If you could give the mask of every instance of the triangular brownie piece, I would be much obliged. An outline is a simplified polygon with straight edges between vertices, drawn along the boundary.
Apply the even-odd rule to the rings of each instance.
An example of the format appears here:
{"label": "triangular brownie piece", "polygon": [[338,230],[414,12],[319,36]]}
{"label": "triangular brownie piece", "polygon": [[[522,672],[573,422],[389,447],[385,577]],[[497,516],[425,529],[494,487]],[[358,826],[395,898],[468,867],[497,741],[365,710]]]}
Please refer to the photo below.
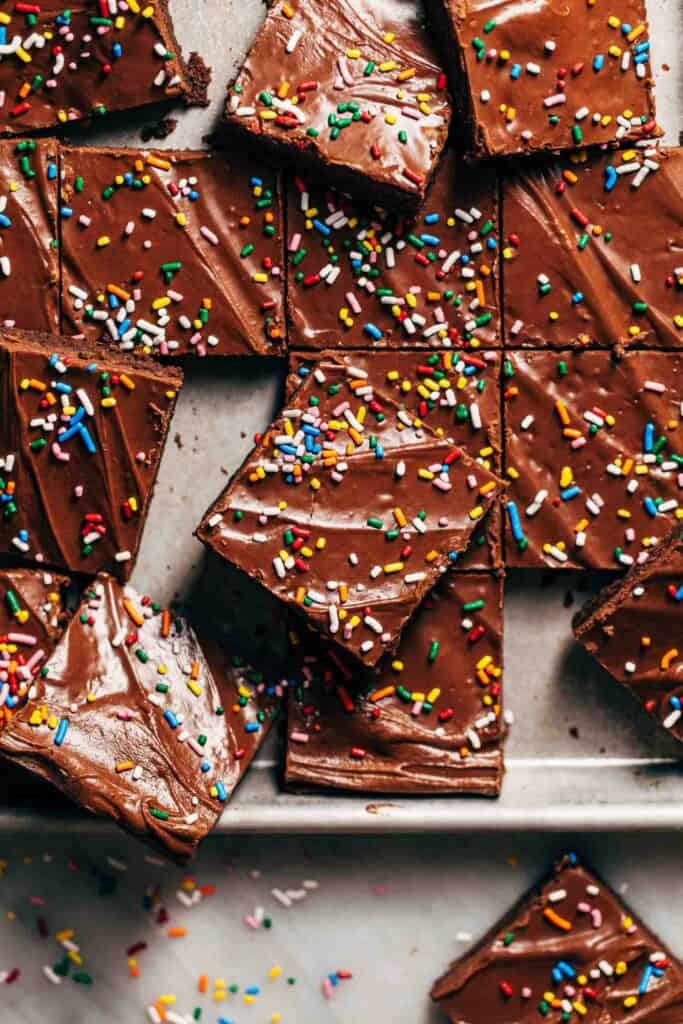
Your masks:
{"label": "triangular brownie piece", "polygon": [[0,392],[3,412],[0,423],[0,552],[76,572],[96,572],[105,568],[127,578],[132,570],[182,376],[178,370],[119,354],[109,357],[103,349],[53,336],[0,331]]}
{"label": "triangular brownie piece", "polygon": [[645,562],[635,567],[622,579],[606,587],[578,613],[574,620],[574,631],[578,640],[617,681],[627,686],[641,704],[676,739],[683,742],[683,529],[678,527],[666,541],[660,542]]}
{"label": "triangular brownie piece", "polygon": [[292,395],[288,404],[206,515],[197,532],[201,540],[228,561],[237,566],[367,664],[374,666],[385,651],[395,649],[405,624],[437,579],[467,547],[474,528],[494,503],[503,486],[496,477],[449,440],[442,440],[403,410],[383,380],[375,380],[370,370],[332,354]]}
{"label": "triangular brownie piece", "polygon": [[591,1024],[679,1024],[683,1017],[683,967],[608,887],[570,853],[556,865],[548,878],[530,893],[470,951],[454,964],[434,986],[431,995],[453,1024],[524,1024],[544,1020],[550,1024],[581,1022]]}
{"label": "triangular brownie piece", "polygon": [[279,702],[276,691],[268,692],[260,676],[212,644],[204,651],[190,623],[102,573],[86,591],[80,607],[43,672],[35,679],[29,700],[0,734],[0,753],[51,782],[86,809],[110,816],[129,831],[156,842],[175,857],[186,858],[213,826],[267,732]]}

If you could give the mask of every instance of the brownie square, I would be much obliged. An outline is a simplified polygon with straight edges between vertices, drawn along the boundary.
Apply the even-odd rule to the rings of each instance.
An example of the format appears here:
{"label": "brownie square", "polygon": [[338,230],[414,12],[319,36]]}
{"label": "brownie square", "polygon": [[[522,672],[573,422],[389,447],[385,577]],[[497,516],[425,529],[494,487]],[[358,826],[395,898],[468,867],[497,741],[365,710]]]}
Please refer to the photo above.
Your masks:
{"label": "brownie square", "polygon": [[544,347],[633,346],[680,349],[683,345],[683,148],[659,149],[652,147],[575,155],[550,164],[525,167],[504,179],[503,218],[503,256],[506,344],[510,347],[529,345]]}
{"label": "brownie square", "polygon": [[418,0],[311,0],[293,5],[277,0],[268,8],[265,20],[237,78],[229,90],[225,119],[231,128],[258,138],[282,160],[287,160],[350,191],[387,205],[414,206],[423,198],[446,141],[450,117],[450,103],[445,80],[423,22],[423,10]]}
{"label": "brownie square", "polygon": [[432,989],[432,998],[453,1024],[525,1024],[544,1019],[549,1022],[581,1020],[589,1024],[615,1024],[632,1020],[636,1024],[675,1024],[683,1018],[683,966],[664,945],[606,885],[571,853],[555,865],[548,878],[535,888],[471,950],[454,963]]}
{"label": "brownie square", "polygon": [[0,552],[25,561],[37,561],[73,572],[96,572],[105,568],[127,579],[133,567],[182,375],[176,368],[164,368],[120,354],[109,359],[103,349],[83,344],[77,345],[57,336],[5,331],[0,333],[0,390],[4,412],[0,434]]}
{"label": "brownie square", "polygon": [[577,639],[617,681],[626,686],[646,710],[676,739],[683,743],[683,525],[675,530],[669,539],[658,544],[645,563],[633,567],[626,577],[605,588],[576,615],[574,622],[574,631]]}
{"label": "brownie square", "polygon": [[436,580],[467,548],[473,529],[497,500],[502,487],[498,479],[455,444],[414,423],[409,413],[397,404],[392,390],[349,359],[330,353],[324,364],[308,376],[203,519],[196,535],[219,555],[268,588],[271,593],[369,666],[376,664],[383,653],[396,647],[403,627]]}
{"label": "brownie square", "polygon": [[618,359],[606,351],[536,351],[510,353],[504,367],[505,465],[510,488],[506,496],[506,565],[520,567],[617,569],[638,562],[683,516],[683,353],[632,352]]}
{"label": "brownie square", "polygon": [[248,155],[183,151],[115,150],[90,147],[62,149],[61,218],[63,257],[62,301],[63,331],[84,334],[118,350],[134,350],[157,355],[267,355],[280,353],[283,344],[284,294],[282,216],[279,174]]}
{"label": "brownie square", "polygon": [[506,155],[546,150],[560,150],[646,137],[656,134],[649,36],[644,0],[624,0],[616,10],[583,0],[569,0],[560,7],[548,1],[513,4],[505,0],[427,0],[436,38],[441,40],[458,103],[464,142],[476,157]]}
{"label": "brownie square", "polygon": [[296,789],[316,787],[388,793],[469,793],[498,796],[502,778],[502,580],[489,574],[447,574],[433,589],[407,626],[394,657],[383,660],[370,689],[358,695],[353,674],[348,679],[339,662],[304,655],[301,684],[290,689],[285,778],[288,786]]}
{"label": "brownie square", "polygon": [[[330,359],[360,368],[367,373],[374,384],[392,394],[403,413],[410,417],[417,428],[424,424],[439,437],[452,439],[487,469],[500,475],[502,468],[502,433],[500,419],[500,358],[498,353],[490,351],[478,353],[387,351],[359,351],[348,353],[290,353],[289,395],[318,367],[325,373],[325,362]],[[497,503],[474,531],[468,548],[457,560],[454,570],[502,568],[501,535],[501,506]]]}
{"label": "brownie square", "polygon": [[205,103],[210,73],[195,53],[186,66],[174,36],[167,0],[148,3],[137,0],[86,0],[70,8],[54,0],[43,0],[38,4],[2,3],[3,23],[0,27],[2,58],[0,62],[0,133],[19,133],[41,129],[179,97],[190,103]]}
{"label": "brownie square", "polygon": [[499,293],[498,242],[498,181],[492,167],[464,168],[449,148],[416,217],[401,216],[356,202],[345,194],[310,185],[297,176],[288,188],[288,311],[290,344],[304,348],[360,347],[456,349],[474,350],[502,345]]}
{"label": "brownie square", "polygon": [[176,858],[185,859],[212,828],[267,731],[279,702],[268,694],[259,676],[221,650],[205,649],[186,619],[165,609],[110,576],[101,573],[83,595],[82,603],[45,669],[34,682],[28,702],[0,733],[0,750],[4,756],[51,782],[88,810],[111,817],[124,828],[156,844]]}
{"label": "brownie square", "polygon": [[59,325],[58,290],[59,262],[57,239],[58,176],[57,141],[52,139],[40,140],[0,141],[0,326],[55,332]]}

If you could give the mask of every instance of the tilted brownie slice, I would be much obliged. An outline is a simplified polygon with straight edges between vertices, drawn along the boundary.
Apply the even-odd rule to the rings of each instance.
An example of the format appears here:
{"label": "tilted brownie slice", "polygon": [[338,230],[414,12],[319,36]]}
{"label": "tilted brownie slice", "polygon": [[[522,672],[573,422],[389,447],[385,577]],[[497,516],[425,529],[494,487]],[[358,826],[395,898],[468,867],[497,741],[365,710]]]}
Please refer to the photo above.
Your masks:
{"label": "tilted brownie slice", "polygon": [[668,540],[660,542],[645,562],[633,568],[626,577],[605,588],[576,615],[574,622],[576,639],[621,683],[627,686],[641,704],[676,740],[683,741],[683,526],[676,529]]}
{"label": "tilted brownie slice", "polygon": [[104,342],[111,349],[159,355],[278,355],[284,342],[284,290],[281,191],[278,173],[247,153],[129,150],[64,147],[61,158],[62,306],[63,330]]}
{"label": "tilted brownie slice", "polygon": [[360,203],[346,195],[295,177],[288,187],[288,304],[290,345],[303,348],[416,348],[476,351],[503,345],[499,291],[499,223],[498,180],[493,168],[465,168],[449,147],[417,213],[410,217]]}
{"label": "tilted brownie slice", "polygon": [[683,148],[661,149],[650,147],[567,156],[550,164],[523,166],[503,178],[503,267],[506,294],[505,313],[506,346],[514,348],[530,345],[540,347],[635,346],[674,349],[683,348]]}
{"label": "tilted brownie slice", "polygon": [[504,365],[505,466],[510,485],[507,497],[506,565],[521,567],[582,568],[607,569],[626,568],[644,558],[657,540],[665,537],[683,514],[683,354],[670,352],[631,352],[620,358],[598,350],[560,352],[530,351],[510,353]]}
{"label": "tilted brownie slice", "polygon": [[0,326],[57,332],[59,325],[59,260],[57,238],[58,178],[58,143],[53,139],[5,140],[0,143]]}
{"label": "tilted brownie slice", "polygon": [[230,128],[260,139],[265,148],[344,189],[382,204],[416,207],[431,180],[448,135],[450,103],[445,80],[423,22],[422,6],[418,0],[310,0],[290,4],[277,0],[271,6],[229,94],[225,117]]}
{"label": "tilted brownie slice", "polygon": [[39,3],[4,4],[4,20],[0,28],[0,94],[0,133],[22,133],[177,98],[204,105],[210,73],[196,53],[185,64],[173,32],[168,0],[155,0],[149,3],[138,0],[86,0],[69,8],[54,0],[43,0]]}
{"label": "tilted brownie slice", "polygon": [[645,137],[656,134],[649,34],[644,0],[622,0],[617,9],[606,10],[598,4],[569,0],[559,8],[548,0],[511,5],[507,0],[427,0],[434,36],[440,41],[452,81],[458,118],[463,122],[462,141],[477,158],[549,150],[574,149],[584,146]]}
{"label": "tilted brownie slice", "polygon": [[41,562],[73,572],[113,571],[126,578],[133,568],[182,375],[179,371],[120,353],[110,357],[100,346],[73,343],[61,337],[0,330],[0,390],[3,412],[0,428],[0,550],[26,561]]}
{"label": "tilted brownie slice", "polygon": [[464,552],[476,525],[496,501],[503,486],[492,473],[466,455],[459,446],[414,423],[414,417],[401,408],[390,385],[373,379],[368,370],[332,353],[327,361],[310,374],[206,515],[197,532],[202,541],[308,619],[367,664],[374,665],[385,651],[395,649],[404,625],[442,572]]}
{"label": "tilted brownie slice", "polygon": [[277,709],[278,696],[260,677],[212,643],[206,650],[187,621],[102,573],[84,593],[83,599],[64,636],[33,685],[27,703],[0,733],[0,753],[51,782],[88,810],[109,816],[132,833],[154,842],[179,860],[188,856],[212,828],[265,735]]}
{"label": "tilted brownie slice", "polygon": [[502,580],[488,574],[448,573],[424,600],[405,629],[395,655],[382,661],[370,688],[358,694],[358,680],[340,660],[313,656],[309,644],[302,644],[300,685],[290,687],[285,780],[294,789],[317,787],[388,793],[472,793],[494,797],[499,794],[503,769],[502,742]]}
{"label": "tilted brownie slice", "polygon": [[[366,372],[374,385],[392,394],[401,414],[401,425],[409,424],[418,431],[425,425],[441,438],[451,438],[487,469],[500,474],[502,467],[502,431],[500,419],[500,355],[491,351],[475,353],[444,351],[433,353],[403,350],[395,351],[354,351],[348,354],[291,352],[290,356],[289,395],[315,370],[324,374],[326,361],[338,364],[340,360]],[[475,530],[467,550],[457,561],[456,569],[486,569],[502,567],[501,536],[501,507],[497,503]]]}
{"label": "tilted brownie slice", "polygon": [[552,1024],[580,1021],[591,1024],[678,1024],[683,1018],[683,966],[602,881],[570,854],[557,863],[549,877],[529,894],[469,952],[456,961],[432,989],[432,997],[453,1024],[524,1024],[544,1020]]}

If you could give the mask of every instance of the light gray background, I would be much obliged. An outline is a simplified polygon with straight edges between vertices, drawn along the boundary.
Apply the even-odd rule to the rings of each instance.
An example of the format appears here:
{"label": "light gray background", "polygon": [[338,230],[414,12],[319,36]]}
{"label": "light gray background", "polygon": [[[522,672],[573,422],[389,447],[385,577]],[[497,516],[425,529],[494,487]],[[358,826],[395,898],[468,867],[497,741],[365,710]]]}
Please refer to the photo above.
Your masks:
{"label": "light gray background", "polygon": [[[562,581],[546,592],[533,577],[528,583],[512,580],[507,601],[506,693],[518,720],[509,745],[510,770],[502,802],[409,801],[379,809],[362,800],[313,801],[276,797],[268,751],[223,822],[223,833],[208,840],[191,869],[199,884],[218,884],[217,895],[188,910],[173,895],[183,872],[150,864],[139,844],[83,816],[23,821],[8,812],[1,817],[0,857],[9,862],[0,885],[4,916],[0,917],[0,971],[19,965],[23,974],[13,986],[0,986],[0,1021],[67,1023],[143,1021],[146,1006],[163,992],[178,996],[177,1013],[189,1013],[196,1004],[196,978],[201,971],[241,985],[261,984],[264,993],[253,1007],[234,999],[218,1005],[205,996],[203,1021],[265,1024],[278,1009],[284,1024],[433,1024],[425,995],[431,981],[467,943],[456,936],[481,933],[561,851],[572,847],[587,855],[615,887],[627,886],[627,898],[683,957],[681,835],[677,832],[577,834],[579,829],[681,823],[680,774],[668,761],[674,751],[569,642],[564,595],[577,581]],[[188,532],[249,448],[251,435],[268,424],[281,386],[275,367],[257,362],[248,367],[213,362],[190,369],[164,459],[135,581],[163,600],[192,593],[204,562]],[[211,110],[182,113],[182,126],[164,144],[199,147],[215,122],[225,86],[264,13],[259,0],[171,0],[183,47],[199,49],[214,67]],[[677,142],[683,98],[679,56],[681,16],[677,0],[650,3],[659,115],[671,143]],[[35,920],[43,915],[51,932],[73,926],[95,985],[87,990],[69,981],[54,989],[42,974],[42,965],[57,960],[56,943],[38,936]],[[333,827],[413,830],[406,836],[303,837],[245,834],[265,825],[273,829]],[[141,908],[145,886],[159,881],[174,924],[188,927],[186,939],[169,940]],[[150,115],[118,118],[81,141],[138,144],[140,126],[155,119]],[[318,879],[321,887],[288,911],[271,896],[272,887],[298,888],[303,879]],[[323,976],[338,967],[353,970],[354,980],[342,983],[329,1003],[319,993]],[[141,978],[128,979],[124,948],[141,937],[150,945],[139,957]],[[252,932],[241,919],[260,904],[273,916],[273,930]],[[507,824],[530,825],[536,833],[455,834],[465,826],[492,829]],[[294,988],[265,979],[274,962],[299,980]],[[97,871],[109,871],[118,882],[114,895],[98,896]],[[565,821],[575,835],[549,834]],[[439,836],[418,833],[428,827],[451,830]],[[578,740],[569,735],[570,726],[579,726]],[[510,642],[524,630],[524,643]],[[565,637],[548,645],[548,635]]]}

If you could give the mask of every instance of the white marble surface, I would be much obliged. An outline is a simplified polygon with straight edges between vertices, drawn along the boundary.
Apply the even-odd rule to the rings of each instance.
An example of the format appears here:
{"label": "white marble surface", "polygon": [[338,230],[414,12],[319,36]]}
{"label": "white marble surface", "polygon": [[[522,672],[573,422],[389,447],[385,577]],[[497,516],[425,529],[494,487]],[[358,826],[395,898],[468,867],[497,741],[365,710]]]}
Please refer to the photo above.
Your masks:
{"label": "white marble surface", "polygon": [[[678,955],[683,957],[681,835],[582,837],[578,845],[572,837],[501,835],[494,841],[472,837],[213,837],[207,841],[191,871],[198,885],[216,884],[217,892],[188,910],[174,896],[183,871],[146,864],[142,847],[123,836],[62,839],[23,834],[0,842],[0,856],[9,862],[0,886],[0,971],[19,966],[22,972],[15,984],[0,987],[0,1022],[30,1024],[131,1024],[146,1020],[146,1007],[162,993],[177,996],[173,1011],[184,1016],[202,1005],[202,1024],[266,1024],[280,1011],[282,1024],[437,1024],[441,1016],[430,1007],[427,993],[433,979],[468,945],[457,934],[480,935],[544,871],[553,857],[572,847],[585,856],[617,891],[626,886],[626,898]],[[55,931],[72,927],[94,984],[87,989],[68,980],[55,987],[42,974],[42,966],[58,959]],[[197,978],[202,971],[229,984],[261,986],[262,994],[249,1006],[236,994],[221,1003],[197,995]],[[159,880],[172,925],[187,928],[186,937],[170,939],[141,907],[146,886]],[[299,888],[304,880],[316,880],[320,887],[287,911],[271,895],[272,888]],[[328,1002],[320,992],[325,975],[340,968],[352,971],[352,980],[342,982]],[[141,976],[128,978],[125,949],[140,938],[150,945],[137,956]],[[272,930],[251,930],[242,920],[260,904],[272,917]],[[115,876],[118,885],[113,895],[99,895],[93,867]],[[40,915],[47,921],[51,938],[40,939],[35,922]],[[267,980],[268,971],[277,964],[284,972],[277,981]],[[108,855],[129,866],[124,872],[109,866]],[[46,900],[42,907],[31,903],[33,896]],[[287,986],[286,977],[296,976],[296,986]]]}

